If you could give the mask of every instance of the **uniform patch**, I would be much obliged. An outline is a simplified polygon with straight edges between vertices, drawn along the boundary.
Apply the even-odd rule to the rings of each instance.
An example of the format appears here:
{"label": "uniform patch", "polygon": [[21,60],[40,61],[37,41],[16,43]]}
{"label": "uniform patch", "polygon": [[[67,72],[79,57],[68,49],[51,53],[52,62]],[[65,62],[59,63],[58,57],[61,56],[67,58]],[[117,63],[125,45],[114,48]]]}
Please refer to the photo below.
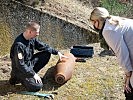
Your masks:
{"label": "uniform patch", "polygon": [[18,58],[20,59],[24,58],[22,56],[22,53],[18,53]]}

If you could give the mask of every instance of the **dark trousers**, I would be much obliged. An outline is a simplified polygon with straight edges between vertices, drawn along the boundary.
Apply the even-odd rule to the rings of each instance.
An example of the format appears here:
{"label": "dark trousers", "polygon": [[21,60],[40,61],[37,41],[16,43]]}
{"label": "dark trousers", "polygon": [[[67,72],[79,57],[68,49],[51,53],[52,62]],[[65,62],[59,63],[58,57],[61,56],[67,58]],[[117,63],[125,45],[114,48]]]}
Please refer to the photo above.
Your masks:
{"label": "dark trousers", "polygon": [[[27,78],[22,76],[15,75],[15,72],[13,72],[12,74],[11,72],[11,77],[16,76],[15,78],[12,78],[16,80],[16,79],[20,80],[18,81],[21,82],[24,87],[25,87],[27,91],[35,92],[40,90],[43,86],[43,84],[41,83],[36,83],[34,78],[32,77],[28,78],[30,77]],[[33,55],[33,56],[31,60],[31,61],[37,59],[37,61],[34,66],[33,69],[36,73],[40,71],[48,62],[51,56],[51,53],[43,51],[44,52],[39,52]]]}
{"label": "dark trousers", "polygon": [[38,59],[37,62],[36,62],[34,67],[33,70],[37,73],[47,64],[51,56],[51,53],[47,52],[43,52],[45,51],[41,52],[40,52],[33,55],[32,59],[36,59],[37,58]]}
{"label": "dark trousers", "polygon": [[133,89],[130,83],[129,86],[131,88],[131,92],[129,93],[128,94],[125,90],[124,92],[126,99],[124,100],[133,100]]}

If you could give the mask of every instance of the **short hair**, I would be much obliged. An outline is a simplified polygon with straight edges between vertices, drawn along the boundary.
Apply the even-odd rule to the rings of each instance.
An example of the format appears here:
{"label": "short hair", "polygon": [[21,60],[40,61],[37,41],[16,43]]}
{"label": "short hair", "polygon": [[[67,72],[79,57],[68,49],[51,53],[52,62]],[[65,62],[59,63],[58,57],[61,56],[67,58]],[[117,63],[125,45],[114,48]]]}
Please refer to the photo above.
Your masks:
{"label": "short hair", "polygon": [[29,22],[28,23],[26,26],[26,29],[31,29],[29,30],[36,31],[39,27],[40,29],[40,25],[37,23],[33,21]]}

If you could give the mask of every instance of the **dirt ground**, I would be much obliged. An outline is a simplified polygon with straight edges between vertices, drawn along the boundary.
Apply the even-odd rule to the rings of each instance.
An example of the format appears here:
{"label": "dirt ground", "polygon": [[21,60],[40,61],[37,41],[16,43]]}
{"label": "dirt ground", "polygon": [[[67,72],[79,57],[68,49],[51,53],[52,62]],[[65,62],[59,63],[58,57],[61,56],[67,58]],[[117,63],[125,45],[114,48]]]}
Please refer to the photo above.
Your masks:
{"label": "dirt ground", "polygon": [[[118,64],[115,56],[103,55],[99,56],[100,52],[104,49],[100,48],[99,43],[94,43],[96,44],[89,44],[89,46],[93,46],[94,48],[94,53],[93,58],[87,58],[89,59],[85,62],[76,62],[76,63],[72,77],[69,81],[63,85],[58,85],[60,84],[55,83],[53,73],[53,66],[57,63],[58,59],[58,56],[52,56],[49,63],[39,72],[39,75],[44,78],[44,82],[43,80],[44,85],[43,89],[38,92],[43,93],[52,93],[56,96],[54,100],[124,100],[123,87],[123,72],[121,68]],[[18,92],[23,91],[26,89],[20,84],[19,84],[15,86],[11,86],[8,82],[8,80],[10,76],[11,67],[11,63],[9,57],[10,56],[6,56],[0,59],[0,100],[42,100],[42,98],[40,98],[33,96],[17,94]],[[62,50],[60,51],[64,53],[70,51],[69,49],[67,50]]]}

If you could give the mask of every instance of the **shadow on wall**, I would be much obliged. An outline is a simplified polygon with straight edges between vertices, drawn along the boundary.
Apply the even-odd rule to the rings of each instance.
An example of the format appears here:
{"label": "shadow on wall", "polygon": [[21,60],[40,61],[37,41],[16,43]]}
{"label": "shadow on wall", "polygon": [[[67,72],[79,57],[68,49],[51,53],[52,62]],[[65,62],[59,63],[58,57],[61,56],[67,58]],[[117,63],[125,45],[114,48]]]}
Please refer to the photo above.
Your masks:
{"label": "shadow on wall", "polygon": [[0,23],[0,55],[2,56],[6,54],[7,54],[7,51],[9,53],[12,41],[11,43],[12,40],[11,37],[12,37],[10,31],[10,29],[7,23],[1,22]]}

